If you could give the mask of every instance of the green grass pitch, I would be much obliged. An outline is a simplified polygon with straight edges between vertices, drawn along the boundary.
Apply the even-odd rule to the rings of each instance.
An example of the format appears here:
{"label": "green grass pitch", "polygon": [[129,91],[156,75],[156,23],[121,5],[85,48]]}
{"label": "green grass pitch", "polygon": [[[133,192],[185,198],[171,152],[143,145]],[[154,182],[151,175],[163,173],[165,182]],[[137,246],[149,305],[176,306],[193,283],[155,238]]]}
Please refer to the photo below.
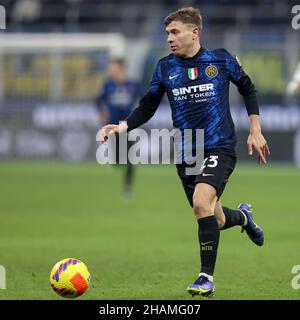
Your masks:
{"label": "green grass pitch", "polygon": [[[199,254],[196,221],[186,199],[174,166],[137,166],[133,198],[125,201],[121,196],[121,186],[122,170],[90,163],[76,164],[30,162],[26,163],[1,163],[0,168],[0,253],[0,264],[5,267],[7,275],[7,290],[0,290],[0,299],[62,299],[53,292],[49,284],[49,276],[52,266],[62,258],[76,257],[88,264],[92,277],[90,289],[80,299],[192,299],[186,293],[185,288],[196,279],[199,269]],[[265,246],[256,247],[238,227],[222,231],[215,275],[216,293],[212,299],[300,299],[300,291],[292,288],[292,266],[300,264],[300,209],[299,205],[300,179],[300,170],[292,167],[278,166],[238,165],[229,182],[222,198],[222,204],[235,208],[239,202],[247,201],[252,203],[256,217],[255,221],[265,229]]]}

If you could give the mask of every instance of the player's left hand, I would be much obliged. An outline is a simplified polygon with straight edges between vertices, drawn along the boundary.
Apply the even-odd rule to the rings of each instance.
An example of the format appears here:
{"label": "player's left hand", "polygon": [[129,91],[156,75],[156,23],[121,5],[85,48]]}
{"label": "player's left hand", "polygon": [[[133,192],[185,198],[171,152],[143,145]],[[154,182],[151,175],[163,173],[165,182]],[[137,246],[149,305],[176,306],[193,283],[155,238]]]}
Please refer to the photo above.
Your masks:
{"label": "player's left hand", "polygon": [[267,163],[266,159],[267,155],[270,155],[270,151],[267,143],[263,135],[258,131],[254,131],[256,132],[250,132],[247,142],[248,148],[248,152],[252,157],[253,151],[254,148],[258,153],[258,157],[257,161],[260,165],[262,163],[266,164]]}

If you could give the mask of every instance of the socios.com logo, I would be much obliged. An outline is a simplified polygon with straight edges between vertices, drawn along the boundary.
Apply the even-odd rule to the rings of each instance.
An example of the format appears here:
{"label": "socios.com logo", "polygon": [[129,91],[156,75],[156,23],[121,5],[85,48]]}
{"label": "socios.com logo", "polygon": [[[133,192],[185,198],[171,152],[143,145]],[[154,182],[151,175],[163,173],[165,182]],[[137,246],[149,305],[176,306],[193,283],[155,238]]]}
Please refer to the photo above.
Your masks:
{"label": "socios.com logo", "polygon": [[5,28],[6,30],[6,11],[4,6],[0,5],[0,29],[4,30]]}
{"label": "socios.com logo", "polygon": [[296,5],[292,7],[292,11],[291,11],[294,16],[293,17],[291,23],[293,29],[296,30],[300,29],[300,5]]}

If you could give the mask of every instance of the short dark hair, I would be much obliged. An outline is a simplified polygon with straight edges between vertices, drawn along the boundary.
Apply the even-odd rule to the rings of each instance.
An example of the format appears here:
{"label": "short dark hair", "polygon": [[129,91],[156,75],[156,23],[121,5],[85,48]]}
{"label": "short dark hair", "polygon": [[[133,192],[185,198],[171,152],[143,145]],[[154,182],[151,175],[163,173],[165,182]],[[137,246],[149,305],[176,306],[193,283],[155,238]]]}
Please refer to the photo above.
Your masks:
{"label": "short dark hair", "polygon": [[191,7],[183,7],[185,8],[178,9],[178,10],[171,13],[165,18],[164,22],[165,26],[168,26],[171,22],[176,21],[180,21],[185,24],[193,24],[197,26],[201,31],[202,27],[202,17],[199,9],[198,9]]}
{"label": "short dark hair", "polygon": [[111,58],[110,61],[110,63],[115,63],[121,66],[121,67],[125,67],[126,63],[124,58]]}

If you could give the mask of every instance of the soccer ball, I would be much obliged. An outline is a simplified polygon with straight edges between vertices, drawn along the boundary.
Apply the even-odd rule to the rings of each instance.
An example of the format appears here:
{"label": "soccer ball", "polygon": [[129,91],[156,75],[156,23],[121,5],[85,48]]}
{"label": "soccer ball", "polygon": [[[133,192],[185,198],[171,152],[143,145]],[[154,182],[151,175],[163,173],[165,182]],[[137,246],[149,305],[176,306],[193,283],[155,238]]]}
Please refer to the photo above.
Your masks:
{"label": "soccer ball", "polygon": [[70,258],[64,259],[56,263],[52,269],[50,275],[50,282],[51,286],[56,293],[61,296],[65,298],[75,298],[83,294],[88,288],[90,281],[90,274],[86,265],[81,261],[77,259]]}

